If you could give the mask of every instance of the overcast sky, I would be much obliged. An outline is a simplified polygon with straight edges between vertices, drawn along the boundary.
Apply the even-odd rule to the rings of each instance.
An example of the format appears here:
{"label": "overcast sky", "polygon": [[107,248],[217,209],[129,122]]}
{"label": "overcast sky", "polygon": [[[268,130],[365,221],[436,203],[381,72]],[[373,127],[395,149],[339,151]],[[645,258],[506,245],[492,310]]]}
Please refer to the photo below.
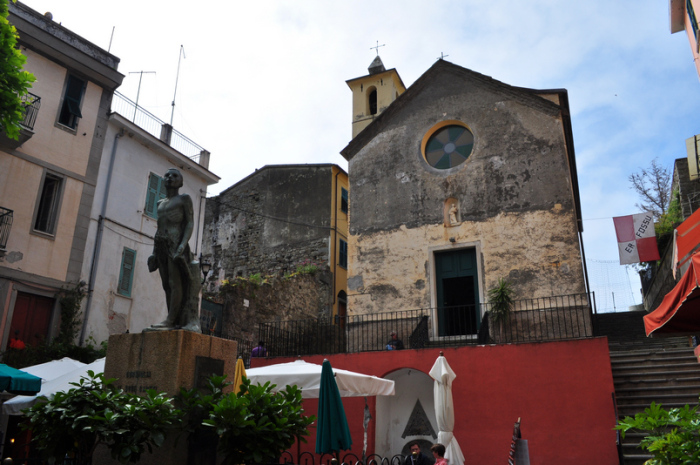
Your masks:
{"label": "overcast sky", "polygon": [[[139,76],[130,72],[156,71],[143,75],[139,104],[169,122],[181,44],[186,55],[181,63],[173,126],[212,153],[210,169],[223,179],[209,191],[214,195],[266,164],[297,163],[335,163],[347,170],[347,162],[338,154],[351,138],[351,94],[345,80],[365,75],[376,52],[369,49],[379,41],[379,53],[387,69],[395,67],[408,87],[444,52],[447,60],[517,87],[568,89],[583,211],[585,251],[591,264],[618,259],[612,217],[635,213],[636,196],[629,188],[628,175],[656,158],[671,171],[674,159],[685,157],[684,140],[700,132],[696,122],[700,105],[700,86],[685,33],[669,34],[668,0],[588,0],[580,3],[561,0],[301,1],[231,2],[158,1],[26,0],[27,5],[41,12],[52,11],[54,20],[106,50],[115,27],[110,51],[122,60],[119,69],[126,77],[119,91],[135,101]],[[638,282],[631,283],[639,302]]]}

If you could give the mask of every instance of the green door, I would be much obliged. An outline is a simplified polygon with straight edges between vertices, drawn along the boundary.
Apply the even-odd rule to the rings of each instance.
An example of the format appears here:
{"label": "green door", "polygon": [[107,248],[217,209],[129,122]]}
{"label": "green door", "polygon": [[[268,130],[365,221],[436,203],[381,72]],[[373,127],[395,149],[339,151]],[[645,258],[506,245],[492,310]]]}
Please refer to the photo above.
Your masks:
{"label": "green door", "polygon": [[478,295],[478,275],[475,249],[462,249],[454,251],[435,253],[438,315],[438,336],[449,336],[477,334],[480,322]]}

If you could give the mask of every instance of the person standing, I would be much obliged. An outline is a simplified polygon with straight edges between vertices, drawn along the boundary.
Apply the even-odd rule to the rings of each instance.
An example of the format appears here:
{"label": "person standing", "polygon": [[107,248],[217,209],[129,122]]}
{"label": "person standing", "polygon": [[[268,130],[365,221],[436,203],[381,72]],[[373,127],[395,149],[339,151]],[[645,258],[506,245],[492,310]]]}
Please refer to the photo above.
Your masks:
{"label": "person standing", "polygon": [[403,342],[399,339],[396,331],[392,331],[390,334],[390,339],[386,347],[387,350],[400,350],[404,349],[404,347]]}
{"label": "person standing", "polygon": [[435,465],[448,465],[448,460],[444,458],[445,450],[445,446],[441,444],[437,443],[431,447],[431,451],[435,459]]}
{"label": "person standing", "polygon": [[267,355],[267,348],[266,350],[264,341],[260,340],[258,344],[259,345],[252,349],[251,353],[251,357],[266,357]]}
{"label": "person standing", "polygon": [[413,441],[409,446],[409,448],[411,453],[404,462],[404,465],[429,465],[428,457],[422,454],[420,447],[417,441]]}

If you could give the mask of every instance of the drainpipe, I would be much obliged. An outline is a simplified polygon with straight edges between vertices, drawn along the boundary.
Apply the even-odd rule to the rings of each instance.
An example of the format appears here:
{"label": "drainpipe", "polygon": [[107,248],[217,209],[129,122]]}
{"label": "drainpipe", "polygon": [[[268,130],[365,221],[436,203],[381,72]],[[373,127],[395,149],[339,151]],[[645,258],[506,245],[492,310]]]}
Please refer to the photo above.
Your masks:
{"label": "drainpipe", "polygon": [[99,258],[104,227],[104,222],[109,194],[118,141],[124,134],[124,129],[121,129],[115,136],[110,158],[110,162],[108,170],[103,199],[100,214],[98,218],[98,229],[96,235],[88,285],[87,299],[84,314],[84,318],[79,341],[79,345],[82,346],[84,342],[87,328],[87,324],[90,312]]}

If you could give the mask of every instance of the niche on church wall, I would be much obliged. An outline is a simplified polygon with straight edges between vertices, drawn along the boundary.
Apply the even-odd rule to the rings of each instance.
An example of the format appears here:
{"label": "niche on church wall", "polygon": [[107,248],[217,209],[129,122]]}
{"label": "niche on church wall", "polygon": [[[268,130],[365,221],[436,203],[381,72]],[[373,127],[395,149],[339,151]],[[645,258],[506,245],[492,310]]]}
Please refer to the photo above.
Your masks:
{"label": "niche on church wall", "polygon": [[446,199],[443,206],[444,227],[453,227],[461,225],[461,217],[460,213],[459,202],[456,198],[451,197]]}

